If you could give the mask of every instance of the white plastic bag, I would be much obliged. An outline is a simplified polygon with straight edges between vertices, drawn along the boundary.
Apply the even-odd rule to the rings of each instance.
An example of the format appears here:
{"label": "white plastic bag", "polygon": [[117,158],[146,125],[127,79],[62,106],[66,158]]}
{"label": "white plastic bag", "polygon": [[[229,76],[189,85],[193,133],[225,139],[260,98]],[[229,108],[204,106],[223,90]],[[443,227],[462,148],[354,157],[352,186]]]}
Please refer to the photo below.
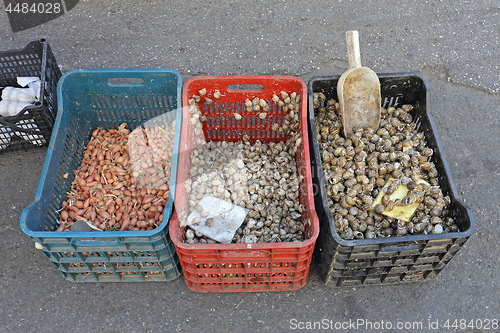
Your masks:
{"label": "white plastic bag", "polygon": [[196,211],[191,213],[187,219],[187,224],[192,229],[220,243],[230,243],[236,231],[241,225],[245,219],[248,212],[248,210],[211,196],[205,196],[199,203],[208,214],[206,217],[201,217],[200,213]]}

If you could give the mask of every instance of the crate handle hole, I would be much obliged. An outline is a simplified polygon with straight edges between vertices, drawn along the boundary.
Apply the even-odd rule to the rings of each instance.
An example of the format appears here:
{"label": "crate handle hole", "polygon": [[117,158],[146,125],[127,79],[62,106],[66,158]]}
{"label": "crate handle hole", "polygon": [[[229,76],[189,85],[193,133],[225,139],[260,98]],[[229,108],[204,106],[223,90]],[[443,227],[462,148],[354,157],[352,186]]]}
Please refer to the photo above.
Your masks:
{"label": "crate handle hole", "polygon": [[260,84],[231,84],[227,86],[227,90],[230,91],[259,91],[264,90],[264,86]]}
{"label": "crate handle hole", "polygon": [[144,84],[145,81],[141,78],[131,77],[115,77],[113,78],[108,78],[107,80],[110,85],[135,84]]}
{"label": "crate handle hole", "polygon": [[394,245],[390,245],[383,247],[381,247],[380,251],[383,252],[397,252],[414,250],[418,250],[420,249],[420,245],[418,244],[407,244],[409,245],[403,244],[396,244]]}
{"label": "crate handle hole", "polygon": [[109,239],[105,240],[97,239],[75,239],[71,241],[72,246],[83,247],[99,247],[112,246],[116,246],[121,245],[121,241],[118,239]]}
{"label": "crate handle hole", "polygon": [[220,257],[225,258],[246,258],[244,259],[251,258],[266,258],[271,256],[271,251],[267,250],[259,250],[255,251],[223,251],[220,253]]}

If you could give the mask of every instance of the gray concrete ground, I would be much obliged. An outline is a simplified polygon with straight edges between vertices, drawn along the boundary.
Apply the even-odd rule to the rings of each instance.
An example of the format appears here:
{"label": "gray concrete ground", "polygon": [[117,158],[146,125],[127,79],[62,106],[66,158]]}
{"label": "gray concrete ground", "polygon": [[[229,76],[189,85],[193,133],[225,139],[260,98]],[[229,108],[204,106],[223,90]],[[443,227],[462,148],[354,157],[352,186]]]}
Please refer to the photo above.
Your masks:
{"label": "gray concrete ground", "polygon": [[[473,211],[477,229],[467,243],[437,277],[430,281],[389,286],[337,289],[322,284],[315,263],[311,267],[309,283],[297,292],[202,294],[189,291],[181,277],[169,283],[103,284],[78,284],[68,282],[19,228],[21,210],[33,200],[46,152],[0,157],[0,252],[3,258],[0,274],[0,332],[107,332],[218,331],[225,332],[268,331],[277,332],[293,330],[299,322],[331,321],[340,323],[359,320],[393,324],[393,332],[430,331],[429,322],[439,321],[441,332],[491,332],[499,318],[499,191],[500,186],[498,145],[500,136],[499,89],[499,5],[498,1],[323,1],[200,1],[109,1],[82,1],[71,11],[59,18],[37,27],[13,34],[3,7],[0,16],[0,50],[24,47],[33,38],[46,36],[63,71],[78,68],[109,68],[165,67],[178,70],[185,79],[202,74],[295,74],[306,81],[317,75],[341,74],[347,67],[344,34],[346,30],[359,29],[363,64],[379,72],[420,71],[428,78],[431,88],[431,109],[458,191]],[[423,322],[423,330],[396,329],[396,322]],[[466,320],[467,328],[445,329],[442,325],[448,320]],[[490,330],[477,328],[478,320],[491,320]]]}

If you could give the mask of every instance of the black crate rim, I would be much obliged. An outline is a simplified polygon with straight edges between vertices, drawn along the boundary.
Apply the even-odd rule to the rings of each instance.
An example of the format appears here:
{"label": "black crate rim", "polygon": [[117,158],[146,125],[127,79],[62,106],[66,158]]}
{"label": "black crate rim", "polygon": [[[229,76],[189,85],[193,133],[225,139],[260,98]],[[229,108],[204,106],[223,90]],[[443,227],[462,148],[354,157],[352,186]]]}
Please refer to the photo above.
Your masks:
{"label": "black crate rim", "polygon": [[[433,240],[456,238],[467,238],[475,231],[475,222],[470,208],[463,201],[459,195],[454,183],[449,166],[443,151],[440,139],[436,130],[434,121],[429,111],[426,112],[437,143],[437,147],[440,152],[446,173],[451,185],[450,189],[459,204],[465,207],[469,216],[470,222],[470,226],[466,231],[435,234],[424,234],[404,236],[396,236],[380,238],[351,240],[346,240],[340,237],[333,222],[333,218],[327,202],[326,189],[322,166],[319,151],[318,134],[314,115],[313,92],[313,82],[321,80],[338,80],[341,75],[333,75],[331,76],[319,76],[311,78],[308,82],[308,115],[312,140],[311,143],[313,149],[311,151],[314,155],[315,164],[317,175],[320,185],[320,193],[324,211],[330,227],[331,235],[337,243],[343,246],[350,247],[368,245],[393,244],[404,243],[408,246],[410,242],[421,242]],[[397,76],[415,76],[421,79],[424,83],[427,95],[430,90],[428,82],[423,75],[417,72],[401,72],[397,73],[386,73],[376,74],[380,78],[385,78]],[[425,102],[429,104],[429,97]]]}

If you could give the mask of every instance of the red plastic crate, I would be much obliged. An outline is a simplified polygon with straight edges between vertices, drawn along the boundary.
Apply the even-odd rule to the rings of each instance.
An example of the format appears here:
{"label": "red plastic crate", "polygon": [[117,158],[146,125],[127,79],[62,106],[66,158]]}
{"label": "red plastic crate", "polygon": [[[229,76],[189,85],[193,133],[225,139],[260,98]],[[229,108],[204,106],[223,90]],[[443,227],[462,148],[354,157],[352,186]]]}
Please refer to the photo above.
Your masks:
{"label": "red plastic crate", "polygon": [[[183,117],[186,117],[182,127],[175,209],[170,224],[170,233],[183,268],[185,282],[191,290],[201,292],[245,292],[286,291],[297,290],[306,284],[315,243],[319,233],[319,221],[314,208],[314,201],[309,150],[307,122],[307,87],[301,79],[291,76],[207,76],[190,78],[183,87]],[[193,147],[193,134],[188,107],[188,99],[202,88],[207,88],[209,98],[216,89],[222,93],[223,97],[214,100],[212,105],[204,105],[202,100],[199,104],[202,113],[208,120],[202,124],[206,140],[221,141],[235,141],[241,139],[244,133],[248,134],[251,141],[282,141],[288,139],[281,133],[272,131],[271,126],[275,123],[281,124],[285,113],[272,101],[267,119],[261,120],[258,116],[258,112],[246,113],[243,102],[247,98],[258,97],[270,101],[273,94],[279,95],[282,90],[290,93],[294,91],[301,95],[301,108],[299,118],[299,130],[304,141],[296,155],[299,175],[303,176],[304,180],[301,184],[299,201],[306,207],[305,218],[310,222],[306,229],[305,240],[301,242],[279,243],[227,244],[184,244],[184,228],[180,228],[180,223],[177,213],[185,210],[187,203],[187,196],[183,185],[188,176],[190,165],[189,155]],[[240,113],[244,118],[237,122],[234,117],[234,112]],[[262,89],[257,89],[250,85],[260,85]]]}

